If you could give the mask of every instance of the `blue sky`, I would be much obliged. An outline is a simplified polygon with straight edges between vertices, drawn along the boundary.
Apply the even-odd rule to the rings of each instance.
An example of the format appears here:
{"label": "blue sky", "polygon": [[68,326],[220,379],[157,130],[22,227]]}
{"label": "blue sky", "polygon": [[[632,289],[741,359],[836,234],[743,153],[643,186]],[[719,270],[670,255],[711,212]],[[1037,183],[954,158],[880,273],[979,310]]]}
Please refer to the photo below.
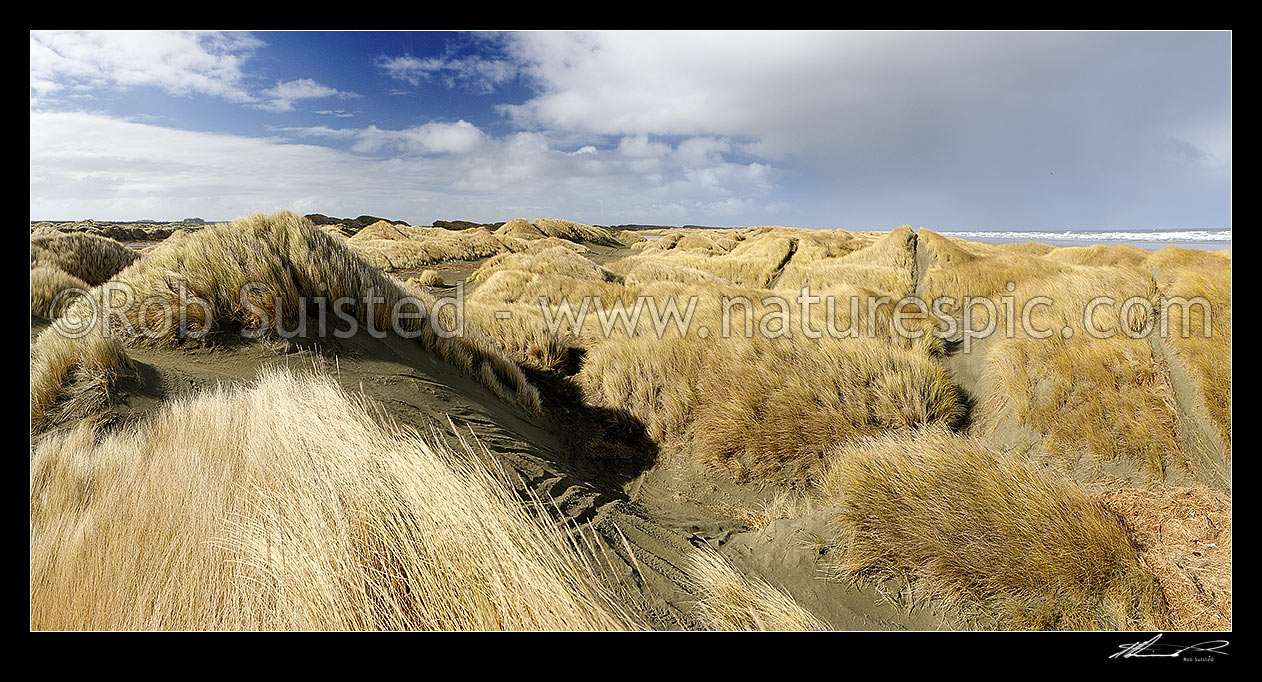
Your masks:
{"label": "blue sky", "polygon": [[228,219],[259,210],[289,209],[343,216],[370,214],[427,224],[436,219],[498,220],[555,217],[600,224],[788,225],[883,230],[903,223],[943,230],[1224,228],[1231,226],[1231,34],[1223,32],[597,32],[442,33],[438,32],[32,32],[31,37],[31,219]]}

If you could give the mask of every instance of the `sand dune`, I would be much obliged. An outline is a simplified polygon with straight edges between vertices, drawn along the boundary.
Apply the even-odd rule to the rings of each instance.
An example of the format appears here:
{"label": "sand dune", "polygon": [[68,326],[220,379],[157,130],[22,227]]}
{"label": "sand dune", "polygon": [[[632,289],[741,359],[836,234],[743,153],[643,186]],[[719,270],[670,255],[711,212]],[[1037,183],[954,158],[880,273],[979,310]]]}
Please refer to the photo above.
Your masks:
{"label": "sand dune", "polygon": [[[933,629],[1230,628],[1231,257],[1210,252],[967,242],[904,226],[880,234],[786,228],[610,230],[556,219],[513,219],[500,226],[419,227],[375,220],[352,231],[282,212],[181,231],[140,251],[97,235],[32,233],[31,427],[32,627],[39,629]],[[299,303],[342,298],[353,335],[320,333],[320,308]],[[1167,321],[1186,336],[1142,336],[1169,297],[1204,298],[1205,306],[1174,308]],[[958,300],[939,309],[954,331],[935,335],[935,320],[906,296]],[[172,327],[142,300],[176,304],[193,298],[190,315]],[[689,325],[658,325],[653,313],[691,302]],[[798,308],[802,287],[840,301],[836,307]],[[402,322],[388,311],[414,299],[427,311]],[[556,317],[562,300],[592,312],[586,321]],[[108,297],[123,286],[137,299],[120,307]],[[83,322],[88,334],[69,340],[63,328]],[[1116,304],[1083,312],[1100,295]],[[1048,296],[1024,321],[1022,308]]]}

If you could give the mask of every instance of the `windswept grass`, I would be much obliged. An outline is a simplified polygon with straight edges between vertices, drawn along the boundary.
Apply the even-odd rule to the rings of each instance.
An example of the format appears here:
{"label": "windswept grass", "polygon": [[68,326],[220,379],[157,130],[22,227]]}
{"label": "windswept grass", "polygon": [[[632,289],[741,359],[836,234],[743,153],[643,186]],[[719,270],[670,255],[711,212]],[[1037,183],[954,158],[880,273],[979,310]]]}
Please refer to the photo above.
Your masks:
{"label": "windswept grass", "polygon": [[437,286],[441,286],[443,283],[442,277],[437,270],[424,270],[415,277],[408,280],[408,281],[420,286],[425,286],[430,287]]}
{"label": "windswept grass", "polygon": [[980,407],[978,417],[980,433],[990,433],[1009,419],[1034,429],[1041,435],[1043,451],[1057,461],[1088,471],[1103,463],[1139,466],[1140,475],[1133,483],[1150,484],[1162,481],[1172,467],[1186,467],[1186,456],[1178,442],[1174,398],[1167,373],[1154,361],[1147,341],[1121,337],[1105,340],[1084,338],[1062,339],[1057,336],[1049,339],[1005,338],[989,352],[985,374],[991,391]]}
{"label": "windswept grass", "polygon": [[632,230],[621,230],[616,236],[617,240],[625,246],[630,246],[637,243],[649,241],[637,232]]}
{"label": "windswept grass", "polygon": [[727,471],[737,480],[762,485],[799,486],[808,484],[819,472],[825,452],[835,443],[865,434],[931,423],[954,423],[961,415],[960,397],[944,372],[923,355],[867,339],[831,342],[732,338],[712,339],[643,336],[606,341],[589,350],[577,379],[590,403],[629,413],[643,423],[649,436],[669,450],[690,452],[704,462]]}
{"label": "windswept grass", "polygon": [[381,221],[363,229],[345,242],[353,251],[372,264],[384,270],[412,269],[447,261],[470,261],[490,257],[515,248],[483,227],[464,230],[452,230],[394,225]]}
{"label": "windswept grass", "polygon": [[584,242],[607,246],[621,247],[622,243],[606,228],[591,226],[571,221],[549,218],[533,220],[533,225],[546,236],[559,238],[575,242]]}
{"label": "windswept grass", "polygon": [[1139,266],[1150,257],[1150,252],[1142,248],[1131,245],[1120,244],[1118,245],[1098,245],[1075,247],[1058,247],[1048,252],[1045,257],[1051,260],[1078,265],[1105,266],[1117,266],[1121,265],[1134,267]]}
{"label": "windswept grass", "polygon": [[1167,252],[1163,249],[1152,258],[1161,268],[1161,294],[1168,299],[1184,301],[1165,307],[1168,333],[1164,340],[1183,364],[1194,382],[1211,420],[1229,449],[1231,444],[1231,372],[1232,308],[1230,260],[1215,256],[1211,259]]}
{"label": "windswept grass", "polygon": [[[305,219],[288,212],[260,214],[166,240],[113,280],[129,287],[136,297],[130,302],[115,300],[109,287],[99,287],[69,307],[63,315],[67,323],[87,324],[96,336],[114,336],[127,343],[180,344],[182,332],[206,334],[223,329],[238,329],[251,336],[267,335],[282,325],[294,330],[296,319],[305,312],[298,304],[299,299],[351,300],[343,309],[362,323],[371,323],[378,330],[391,330],[392,311],[411,294],[432,310],[434,301],[417,292],[409,293],[403,285],[361,259],[338,240],[322,232]],[[421,346],[476,378],[502,399],[537,414],[542,410],[537,389],[527,381],[520,368],[483,335],[439,336],[428,317],[398,319],[400,331],[414,333]],[[33,357],[58,351],[60,333],[56,327],[44,331],[32,346]],[[141,304],[149,300],[165,300],[170,309],[178,310],[180,300],[194,301],[184,306],[183,324],[169,324],[162,306]],[[50,405],[56,397],[33,390],[33,424],[37,405]],[[104,322],[95,314],[108,299],[117,314]],[[33,386],[48,387],[56,383],[41,377]]]}
{"label": "windswept grass", "polygon": [[33,235],[30,241],[30,261],[32,270],[41,266],[53,267],[77,278],[92,286],[100,285],[139,258],[140,254],[112,239],[84,233],[62,233],[55,232]]}
{"label": "windswept grass", "polygon": [[891,347],[879,341],[857,339],[839,342],[753,343],[739,344],[718,362],[713,361],[700,374],[694,416],[688,433],[690,448],[703,462],[729,471],[737,481],[761,485],[804,486],[818,477],[827,451],[836,443],[847,442],[863,435],[933,424],[956,425],[963,414],[962,398],[945,372],[922,354]]}
{"label": "windswept grass", "polygon": [[694,285],[719,285],[726,282],[721,278],[704,270],[674,262],[650,259],[625,258],[609,264],[608,269],[624,277],[626,281],[640,284],[663,281]]}
{"label": "windswept grass", "polygon": [[863,440],[831,452],[821,491],[825,503],[836,507],[842,533],[837,539],[837,577],[871,583],[893,578],[910,582],[913,595],[937,599],[965,613],[973,612],[997,618],[1003,626],[1016,629],[1162,629],[1168,626],[1167,608],[1157,579],[1146,569],[1120,520],[1073,485],[1021,457],[990,451],[983,443],[934,426],[915,433],[902,432]]}
{"label": "windswept grass", "polygon": [[760,578],[747,576],[737,571],[717,552],[707,547],[697,549],[690,557],[686,572],[698,594],[695,613],[709,629],[721,631],[827,631],[829,627],[786,594]]}
{"label": "windswept grass", "polygon": [[90,334],[78,339],[62,335],[51,329],[44,331],[32,346],[30,356],[30,428],[33,433],[39,432],[54,424],[91,415],[108,404],[111,390],[119,376],[134,368],[119,339]]}
{"label": "windswept grass", "polygon": [[92,287],[82,280],[53,266],[42,265],[31,269],[30,274],[31,302],[31,315],[48,319],[55,319],[76,297],[72,290],[79,290],[85,293]]}
{"label": "windswept grass", "polygon": [[577,279],[603,281],[612,281],[617,278],[614,274],[570,249],[562,247],[553,247],[538,251],[503,254],[489,259],[468,277],[469,281],[476,282],[488,278],[491,274],[501,270],[514,270],[538,274],[548,274],[563,275]]}
{"label": "windswept grass", "polygon": [[826,294],[838,286],[866,287],[896,299],[912,294],[914,289],[913,272],[915,257],[915,233],[907,226],[902,226],[862,247],[835,258],[816,252],[797,252],[786,266],[776,285],[777,289],[783,291],[797,291],[809,286],[813,294]]}
{"label": "windswept grass", "polygon": [[1156,491],[1128,488],[1111,489],[1099,495],[1101,504],[1119,517],[1130,534],[1144,564],[1158,579],[1170,611],[1170,628],[1178,630],[1230,630],[1232,622],[1232,533],[1231,500],[1228,494],[1199,485],[1192,487],[1171,487]]}
{"label": "windswept grass", "polygon": [[644,262],[684,267],[702,271],[741,286],[766,288],[796,248],[794,239],[776,232],[767,232],[746,238],[732,245],[729,250],[708,236],[675,231],[661,238],[636,245],[641,253],[624,259],[624,268],[629,270]]}
{"label": "windswept grass", "polygon": [[176,400],[142,422],[110,434],[95,434],[87,424],[36,441],[31,460],[31,625],[32,629],[569,630],[612,630],[637,626],[600,583],[585,551],[536,504],[523,504],[501,475],[492,475],[472,452],[450,448],[444,441],[381,422],[376,409],[342,392],[330,378],[267,372],[251,387],[215,390]]}

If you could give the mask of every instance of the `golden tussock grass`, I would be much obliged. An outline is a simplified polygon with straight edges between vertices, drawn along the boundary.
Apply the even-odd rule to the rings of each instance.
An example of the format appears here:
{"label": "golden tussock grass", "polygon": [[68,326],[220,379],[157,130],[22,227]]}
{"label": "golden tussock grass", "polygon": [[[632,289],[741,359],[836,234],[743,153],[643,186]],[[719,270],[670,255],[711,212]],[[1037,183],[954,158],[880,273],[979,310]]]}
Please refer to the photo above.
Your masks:
{"label": "golden tussock grass", "polygon": [[41,266],[53,267],[71,275],[93,286],[101,284],[138,259],[139,253],[112,239],[95,235],[79,233],[54,233],[33,235],[30,242],[31,269]]}
{"label": "golden tussock grass", "polygon": [[[477,285],[468,296],[469,305],[482,306],[479,313],[483,319],[495,312],[510,313],[509,317],[538,326],[539,331],[528,333],[532,338],[544,333],[545,321],[539,301],[543,297],[554,316],[558,331],[570,342],[586,345],[586,339],[597,342],[602,327],[594,314],[588,317],[580,331],[563,312],[568,308],[574,314],[576,323],[585,298],[589,298],[599,306],[611,308],[625,304],[628,308],[633,306],[637,289],[601,279],[583,279],[557,274],[537,274],[521,270],[497,269]],[[486,328],[509,332],[516,328],[517,323],[490,325]],[[506,347],[513,347],[518,341],[510,338],[502,340]],[[589,304],[589,311],[595,311],[597,307]]]}
{"label": "golden tussock grass", "polygon": [[564,247],[553,247],[538,251],[531,251],[503,254],[490,258],[468,277],[468,281],[475,282],[488,278],[491,274],[501,270],[515,270],[537,274],[563,275],[577,279],[604,281],[612,281],[617,278],[613,273],[598,265],[572,250]]}
{"label": "golden tussock grass", "polygon": [[[733,246],[721,244],[706,234],[686,234],[682,237],[674,244],[673,248],[682,251],[687,251],[717,254],[721,254],[729,252]],[[733,245],[740,242],[734,242]]]}
{"label": "golden tussock grass", "polygon": [[742,241],[728,252],[713,254],[702,251],[669,250],[658,256],[667,261],[702,270],[739,285],[762,288],[767,287],[791,255],[796,244],[793,239],[774,233],[765,233]]}
{"label": "golden tussock grass", "polygon": [[1131,484],[1152,485],[1186,469],[1187,459],[1179,438],[1176,403],[1168,369],[1143,334],[1151,328],[1159,300],[1153,275],[1134,264],[1137,255],[1129,249],[1102,247],[1050,250],[1047,255],[1012,255],[1011,250],[951,241],[921,230],[926,246],[940,258],[925,276],[930,295],[983,296],[990,299],[998,316],[992,321],[983,306],[971,307],[975,330],[993,324],[995,331],[985,348],[982,394],[976,420],[983,433],[1000,434],[1015,425],[1034,430],[1041,441],[1037,452],[1102,483],[1118,476]]}
{"label": "golden tussock grass", "polygon": [[435,286],[441,286],[443,282],[441,274],[436,270],[424,270],[415,277],[407,279],[407,281],[416,285],[432,287]]}
{"label": "golden tussock grass", "polygon": [[1214,269],[1231,268],[1231,249],[1226,249],[1209,251],[1197,249],[1192,249],[1171,245],[1162,248],[1152,253],[1143,264],[1148,268],[1155,271],[1175,271],[1182,268],[1195,267]]}
{"label": "golden tussock grass", "polygon": [[1097,245],[1077,247],[1057,247],[1045,254],[1047,259],[1078,265],[1107,266],[1125,265],[1134,267],[1142,264],[1150,257],[1150,252],[1140,247],[1121,244],[1123,245]]}
{"label": "golden tussock grass", "polygon": [[387,270],[412,269],[447,261],[471,261],[493,256],[510,250],[510,246],[488,230],[482,227],[456,231],[439,228],[414,227],[394,225],[382,221],[365,228],[345,242],[352,250],[377,267]]}
{"label": "golden tussock grass", "polygon": [[[466,321],[483,334],[510,358],[521,365],[544,371],[563,373],[570,369],[575,350],[583,347],[583,341],[566,328],[552,333],[537,306],[528,304],[506,304],[490,305],[469,300],[465,307]],[[508,317],[497,313],[512,312]]]}
{"label": "golden tussock grass", "polygon": [[805,486],[818,477],[827,451],[836,443],[846,442],[862,435],[938,423],[954,426],[963,415],[962,398],[944,370],[921,354],[891,347],[877,340],[855,339],[842,341],[754,343],[740,344],[719,362],[713,362],[700,373],[697,396],[688,433],[689,449],[705,463],[729,471],[737,481],[760,485]]}
{"label": "golden tussock grass", "polygon": [[803,486],[817,475],[825,453],[835,442],[868,433],[935,422],[954,423],[961,415],[960,396],[944,372],[923,355],[867,339],[835,341],[796,341],[738,337],[709,339],[641,336],[606,340],[589,350],[577,378],[589,403],[627,412],[644,424],[648,435],[668,450],[688,452],[701,461],[729,472],[735,480],[760,485]]}
{"label": "golden tussock grass", "polygon": [[695,614],[708,629],[720,631],[824,631],[832,629],[783,592],[760,578],[747,576],[737,571],[716,551],[707,547],[698,549],[689,556],[686,572],[697,594]]}
{"label": "golden tussock grass", "polygon": [[1198,485],[1190,488],[1177,487],[1153,491],[1130,488],[1109,489],[1098,496],[1102,505],[1120,518],[1138,549],[1141,560],[1159,581],[1169,609],[1171,629],[1180,630],[1230,630],[1232,621],[1231,573],[1232,559],[1231,500],[1226,493]]}
{"label": "golden tussock grass", "polygon": [[521,239],[539,239],[547,236],[538,228],[523,218],[513,218],[500,227],[495,230],[495,234],[502,236],[515,237]]}
{"label": "golden tussock grass", "polygon": [[401,226],[385,221],[378,221],[360,230],[350,237],[350,241],[389,240],[396,240],[405,241],[413,238],[418,233],[409,226]]}
{"label": "golden tussock grass", "polygon": [[546,237],[539,239],[520,239],[509,237],[496,237],[504,243],[511,252],[537,252],[556,247],[562,247],[580,254],[589,254],[592,250],[583,244],[555,237]]}
{"label": "golden tussock grass", "polygon": [[576,242],[584,242],[607,246],[619,247],[623,245],[608,229],[565,220],[549,218],[533,220],[533,226],[546,236],[558,238]]}
{"label": "golden tussock grass", "polygon": [[[342,308],[362,323],[371,323],[378,329],[391,329],[391,311],[407,296],[414,296],[432,311],[434,300],[421,291],[408,292],[403,285],[357,256],[342,242],[322,232],[304,218],[288,212],[252,216],[168,239],[117,276],[114,281],[129,286],[136,297],[129,305],[119,300],[107,331],[93,313],[111,293],[108,287],[99,287],[64,311],[66,320],[96,325],[92,335],[116,335],[127,343],[179,344],[182,330],[204,333],[237,328],[251,335],[263,335],[283,324],[290,330],[301,313],[298,300],[351,298],[351,305]],[[478,379],[501,398],[537,414],[542,410],[537,389],[526,379],[518,366],[484,337],[476,335],[444,337],[436,333],[430,320],[400,319],[401,332],[416,333],[419,345]],[[181,296],[200,303],[185,305],[185,325],[167,325],[161,306],[140,304],[147,300],[164,300],[177,311]],[[58,329],[50,328],[37,337],[32,349],[33,357],[58,344]],[[42,395],[33,398],[33,406],[51,404],[52,399]],[[39,386],[53,383],[40,379]]]}
{"label": "golden tussock grass", "polygon": [[109,434],[94,433],[86,424],[36,441],[31,458],[31,625],[32,629],[298,630],[614,630],[636,626],[601,584],[586,550],[546,514],[541,503],[523,503],[501,474],[492,474],[473,453],[381,420],[377,409],[346,394],[330,378],[270,370],[249,387],[218,389],[174,400],[140,422]]}
{"label": "golden tussock grass", "polygon": [[1229,260],[1225,266],[1210,263],[1215,267],[1189,265],[1162,274],[1165,283],[1160,292],[1166,297],[1186,299],[1189,303],[1166,306],[1168,333],[1164,340],[1184,366],[1195,383],[1208,413],[1224,442],[1231,447],[1231,367],[1232,312],[1231,299],[1231,272]]}
{"label": "golden tussock grass", "polygon": [[717,285],[726,281],[709,272],[678,263],[643,257],[627,257],[608,264],[608,269],[622,276],[629,283],[646,283],[664,281],[698,285]]}
{"label": "golden tussock grass", "polygon": [[839,258],[869,246],[875,240],[881,237],[880,233],[858,232],[851,232],[843,230],[823,230],[802,229],[793,231],[793,236],[799,240],[797,250],[792,261],[802,265],[815,260]]}
{"label": "golden tussock grass", "polygon": [[820,495],[836,509],[839,523],[836,574],[840,579],[873,582],[894,578],[908,581],[915,596],[937,599],[959,611],[996,618],[1003,627],[1018,629],[1161,629],[1168,626],[1167,610],[1158,581],[1144,566],[1121,521],[1074,485],[1020,457],[992,452],[981,442],[938,427],[914,433],[904,432],[866,439],[831,452]]}
{"label": "golden tussock grass", "polygon": [[635,243],[631,247],[647,253],[648,252],[667,250],[673,249],[677,242],[685,236],[685,233],[678,231],[670,231],[660,235],[654,239],[650,239]]}
{"label": "golden tussock grass", "polygon": [[30,352],[30,426],[33,433],[39,432],[55,424],[92,415],[108,404],[111,390],[118,378],[134,367],[119,339],[90,334],[78,339],[62,335],[50,328],[41,333]]}
{"label": "golden tussock grass", "polygon": [[514,218],[497,229],[494,234],[500,237],[533,240],[547,238],[553,238],[576,242],[583,242],[616,247],[625,246],[608,229],[565,220],[545,218],[530,222],[523,218]]}
{"label": "golden tussock grass", "polygon": [[1055,459],[1090,470],[1097,462],[1130,463],[1140,466],[1139,483],[1151,484],[1162,481],[1171,466],[1184,467],[1187,459],[1177,438],[1175,398],[1165,368],[1154,360],[1146,340],[1118,337],[1106,340],[1085,338],[1063,339],[1058,336],[1047,339],[1014,338],[1001,340],[988,352],[985,380],[990,391],[979,407],[977,418],[982,433],[989,433],[1010,419],[1040,433],[1045,451]]}
{"label": "golden tussock grass", "polygon": [[30,272],[31,306],[31,315],[48,319],[55,319],[73,300],[75,296],[71,290],[79,290],[85,293],[92,287],[81,279],[63,271],[56,267],[43,265],[32,268]]}
{"label": "golden tussock grass", "polygon": [[821,256],[811,257],[810,253],[799,259],[800,245],[775,286],[778,290],[797,291],[809,286],[813,293],[826,294],[839,285],[845,285],[868,288],[897,299],[912,294],[914,289],[915,233],[907,226],[902,226],[865,245],[836,258]]}
{"label": "golden tussock grass", "polygon": [[616,236],[617,240],[627,247],[637,243],[649,241],[634,230],[621,230]]}

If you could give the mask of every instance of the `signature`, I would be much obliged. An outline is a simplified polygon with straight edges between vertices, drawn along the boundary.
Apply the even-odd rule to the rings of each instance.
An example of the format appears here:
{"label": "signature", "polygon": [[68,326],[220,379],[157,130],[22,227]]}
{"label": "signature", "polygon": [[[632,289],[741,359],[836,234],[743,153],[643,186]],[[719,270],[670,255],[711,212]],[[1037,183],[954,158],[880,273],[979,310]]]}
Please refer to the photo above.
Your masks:
{"label": "signature", "polygon": [[1223,649],[1230,643],[1226,640],[1211,640],[1191,645],[1179,645],[1158,643],[1162,636],[1160,633],[1146,641],[1119,645],[1119,650],[1111,655],[1109,659],[1126,658],[1177,658],[1187,653],[1199,653],[1228,655]]}

